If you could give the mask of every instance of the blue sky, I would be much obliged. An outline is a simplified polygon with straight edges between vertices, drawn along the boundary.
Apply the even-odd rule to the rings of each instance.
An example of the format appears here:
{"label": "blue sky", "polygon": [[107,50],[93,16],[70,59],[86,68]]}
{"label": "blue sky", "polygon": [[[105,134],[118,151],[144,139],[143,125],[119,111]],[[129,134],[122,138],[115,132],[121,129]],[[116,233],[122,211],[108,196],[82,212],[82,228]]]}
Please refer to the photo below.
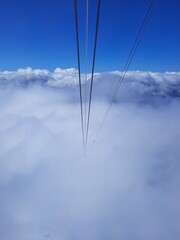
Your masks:
{"label": "blue sky", "polygon": [[[21,67],[45,68],[53,71],[57,66],[64,68],[73,67],[77,67],[75,34],[73,0],[46,0],[42,1],[26,0],[0,0],[0,29],[1,33],[0,44],[0,70],[14,70]],[[103,0],[101,12],[96,67],[96,71],[122,70],[126,59],[148,6],[150,0],[141,0],[137,1],[131,0],[122,1],[118,0]],[[180,39],[180,27],[179,29],[180,17],[179,13],[180,7],[180,2],[177,0],[170,1],[166,0],[159,0],[157,8],[130,68],[132,70],[169,71],[180,71],[180,49],[179,45]],[[80,27],[80,32],[82,55],[82,65],[83,63],[85,34],[85,0],[78,0]],[[90,4],[90,36],[89,59],[91,59],[92,44],[93,40],[96,0],[89,0]]]}

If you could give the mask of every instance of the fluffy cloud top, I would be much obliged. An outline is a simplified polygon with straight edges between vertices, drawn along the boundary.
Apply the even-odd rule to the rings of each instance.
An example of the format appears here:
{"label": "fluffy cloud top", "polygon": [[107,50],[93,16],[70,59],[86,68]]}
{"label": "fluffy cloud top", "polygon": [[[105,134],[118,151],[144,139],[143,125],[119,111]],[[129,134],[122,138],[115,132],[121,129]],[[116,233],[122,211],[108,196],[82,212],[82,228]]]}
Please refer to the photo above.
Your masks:
{"label": "fluffy cloud top", "polygon": [[48,70],[42,69],[33,69],[29,67],[25,69],[19,69],[16,71],[8,71],[0,72],[0,80],[1,86],[13,85],[14,86],[28,86],[34,83],[43,85],[59,87],[67,86],[77,84],[77,80],[78,74],[77,70],[72,68],[68,69],[64,69],[58,68],[53,72],[49,72]]}
{"label": "fluffy cloud top", "polygon": [[[141,98],[149,96],[166,98],[167,97],[175,97],[180,98],[180,72],[168,72],[164,73],[154,72],[130,71],[127,74],[122,86],[123,90],[120,96],[122,100],[123,95],[126,99],[126,100],[134,96],[133,100],[137,99],[139,95]],[[8,71],[0,72],[0,87],[13,86],[17,87],[20,86],[26,87],[34,84],[44,86],[52,87],[56,88],[75,87],[78,85],[78,73],[77,69],[72,68],[66,69],[57,68],[54,72],[50,72],[47,70],[33,69],[29,67],[26,69],[20,69],[16,71]],[[98,73],[95,74],[95,95],[102,97],[107,96],[109,97],[112,93],[122,73],[117,71],[112,72]],[[88,74],[88,84],[91,76],[92,75]],[[82,82],[84,85],[84,77],[82,74]]]}
{"label": "fluffy cloud top", "polygon": [[86,158],[82,157],[82,145],[78,97],[77,70],[73,69],[63,70],[59,68],[53,73],[46,70],[33,70],[29,68],[19,70],[15,72],[0,72],[0,79],[0,205],[0,239],[7,240],[35,240],[44,239],[55,240],[59,239],[68,240],[76,239],[81,240],[107,240],[133,240],[178,240],[180,236],[180,192],[179,188],[180,180],[180,150],[179,146],[180,138],[180,108],[179,93],[180,73],[128,72],[127,77],[123,84],[113,108],[95,145],[92,141],[107,106],[107,103],[121,72],[100,73],[96,74],[88,150]]}

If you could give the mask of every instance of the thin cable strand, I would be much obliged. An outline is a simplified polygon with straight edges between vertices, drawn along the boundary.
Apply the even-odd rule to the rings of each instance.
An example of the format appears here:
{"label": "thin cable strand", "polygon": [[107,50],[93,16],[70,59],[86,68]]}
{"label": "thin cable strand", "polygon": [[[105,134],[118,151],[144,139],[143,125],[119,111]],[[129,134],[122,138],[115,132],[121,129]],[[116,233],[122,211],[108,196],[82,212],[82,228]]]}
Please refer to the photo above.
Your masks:
{"label": "thin cable strand", "polygon": [[96,21],[96,27],[95,34],[94,45],[93,60],[92,67],[91,82],[90,89],[89,102],[88,111],[87,126],[86,131],[85,148],[85,153],[86,151],[88,138],[89,130],[90,118],[91,108],[92,94],[93,86],[94,74],[95,64],[96,54],[97,42],[98,34],[99,22],[100,10],[101,4],[101,0],[98,0],[97,14]]}
{"label": "thin cable strand", "polygon": [[87,117],[86,119],[87,115],[87,82],[88,66],[88,45],[89,29],[89,2],[90,1],[86,0],[86,45],[85,60],[85,92],[84,90],[85,98],[85,114],[84,123],[85,134],[86,136],[86,131]]}
{"label": "thin cable strand", "polygon": [[112,96],[109,104],[107,108],[103,119],[98,130],[94,139],[94,143],[102,128],[109,113],[114,102],[118,92],[120,88],[128,70],[135,54],[137,50],[142,39],[148,24],[154,12],[158,0],[154,1],[155,0],[152,0],[150,4],[147,12],[145,16],[142,24],[135,40],[132,48],[129,55],[125,65],[124,68],[124,69],[120,77],[116,87]]}
{"label": "thin cable strand", "polygon": [[80,102],[81,118],[82,137],[83,145],[83,154],[85,151],[85,140],[84,129],[83,112],[82,96],[81,77],[81,73],[80,56],[80,52],[79,41],[79,37],[78,20],[78,15],[77,6],[77,2],[78,1],[74,0],[74,7],[75,19],[76,35],[77,52],[78,64],[78,70],[79,82],[79,86]]}

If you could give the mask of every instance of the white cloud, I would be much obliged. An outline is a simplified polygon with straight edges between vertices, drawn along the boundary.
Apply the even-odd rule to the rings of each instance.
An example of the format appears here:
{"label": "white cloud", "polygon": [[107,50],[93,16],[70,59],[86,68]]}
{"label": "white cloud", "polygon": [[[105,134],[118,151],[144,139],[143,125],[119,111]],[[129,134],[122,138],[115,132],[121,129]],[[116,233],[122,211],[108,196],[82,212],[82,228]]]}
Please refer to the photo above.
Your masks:
{"label": "white cloud", "polygon": [[49,72],[48,70],[42,69],[33,69],[29,67],[25,69],[19,69],[16,71],[8,71],[0,72],[0,80],[1,86],[13,85],[14,86],[27,86],[33,84],[34,82],[40,84],[44,86],[60,87],[72,85],[77,84],[78,74],[77,70],[72,68],[68,69],[64,69],[58,68],[53,72]]}
{"label": "white cloud", "polygon": [[[180,151],[179,147],[180,137],[180,106],[178,89],[180,73],[161,73],[129,72],[118,97],[119,104],[115,104],[95,144],[92,141],[107,106],[108,97],[118,78],[119,72],[96,74],[88,153],[86,159],[82,155],[82,146],[80,120],[80,114],[78,102],[78,88],[76,87],[77,73],[76,69],[56,69],[54,73],[43,70],[33,70],[29,68],[15,72],[4,72],[0,74],[1,87],[0,92],[0,196],[0,239],[6,240],[73,239],[84,240],[115,239],[129,240],[133,239],[144,240],[178,240],[180,235],[179,225],[180,219],[180,192],[179,188],[180,180]],[[176,94],[172,94],[176,88]],[[64,87],[67,83],[68,89]]]}
{"label": "white cloud", "polygon": [[[180,72],[168,72],[164,73],[156,72],[129,71],[126,76],[122,86],[123,91],[120,95],[120,99],[132,99],[132,96],[134,96],[133,100],[145,97],[174,97],[180,97]],[[33,69],[29,67],[26,69],[20,69],[16,71],[8,71],[0,72],[0,87],[7,86],[22,86],[26,87],[35,83],[44,86],[54,87],[56,88],[73,87],[78,86],[78,71],[73,68],[65,69],[57,68],[54,72],[50,72],[44,69]],[[95,82],[94,86],[95,90],[95,96],[106,97],[111,95],[122,73],[118,71],[113,72],[95,73]],[[82,82],[84,86],[84,75],[82,75]],[[88,84],[91,77],[88,73]],[[130,94],[126,93],[130,91]]]}

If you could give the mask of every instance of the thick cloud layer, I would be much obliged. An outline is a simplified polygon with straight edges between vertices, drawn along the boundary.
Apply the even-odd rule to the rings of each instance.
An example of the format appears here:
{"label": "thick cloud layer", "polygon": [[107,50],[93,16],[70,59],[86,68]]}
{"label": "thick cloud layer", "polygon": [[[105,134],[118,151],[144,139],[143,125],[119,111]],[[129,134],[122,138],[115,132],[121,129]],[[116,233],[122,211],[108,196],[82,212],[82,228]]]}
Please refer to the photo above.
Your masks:
{"label": "thick cloud layer", "polygon": [[[8,71],[0,72],[0,86],[23,86],[27,86],[31,85],[35,83],[42,86],[46,86],[60,88],[69,86],[70,87],[76,86],[78,83],[78,71],[73,68],[65,69],[57,68],[54,72],[50,72],[44,69],[33,69],[29,67],[26,69],[20,69],[16,71]],[[153,72],[131,71],[127,73],[125,80],[123,84],[123,88],[128,88],[128,90],[132,90],[130,95],[132,95],[132,91],[140,93],[151,94],[155,96],[159,95],[163,97],[171,96],[176,97],[180,97],[180,72],[169,72],[163,73]],[[120,77],[122,73],[117,71],[112,72],[95,73],[95,85],[98,85],[99,93],[102,92],[103,96],[105,92],[110,92],[111,88],[115,86]],[[88,83],[92,75],[88,74]],[[84,77],[82,74],[82,81],[84,85]]]}
{"label": "thick cloud layer", "polygon": [[73,69],[58,69],[53,73],[43,70],[33,70],[29,68],[15,72],[6,72],[0,73],[0,171],[0,239],[7,240],[71,239],[86,240],[115,240],[119,239],[126,240],[178,240],[180,236],[180,192],[179,188],[180,180],[180,150],[179,146],[180,138],[180,105],[179,96],[180,73],[129,72],[123,84],[116,101],[104,126],[94,145],[92,142],[107,106],[107,102],[120,75],[120,72],[102,73],[96,73],[88,151],[85,159],[82,155],[82,145],[80,121],[80,111],[78,101],[77,71]]}

